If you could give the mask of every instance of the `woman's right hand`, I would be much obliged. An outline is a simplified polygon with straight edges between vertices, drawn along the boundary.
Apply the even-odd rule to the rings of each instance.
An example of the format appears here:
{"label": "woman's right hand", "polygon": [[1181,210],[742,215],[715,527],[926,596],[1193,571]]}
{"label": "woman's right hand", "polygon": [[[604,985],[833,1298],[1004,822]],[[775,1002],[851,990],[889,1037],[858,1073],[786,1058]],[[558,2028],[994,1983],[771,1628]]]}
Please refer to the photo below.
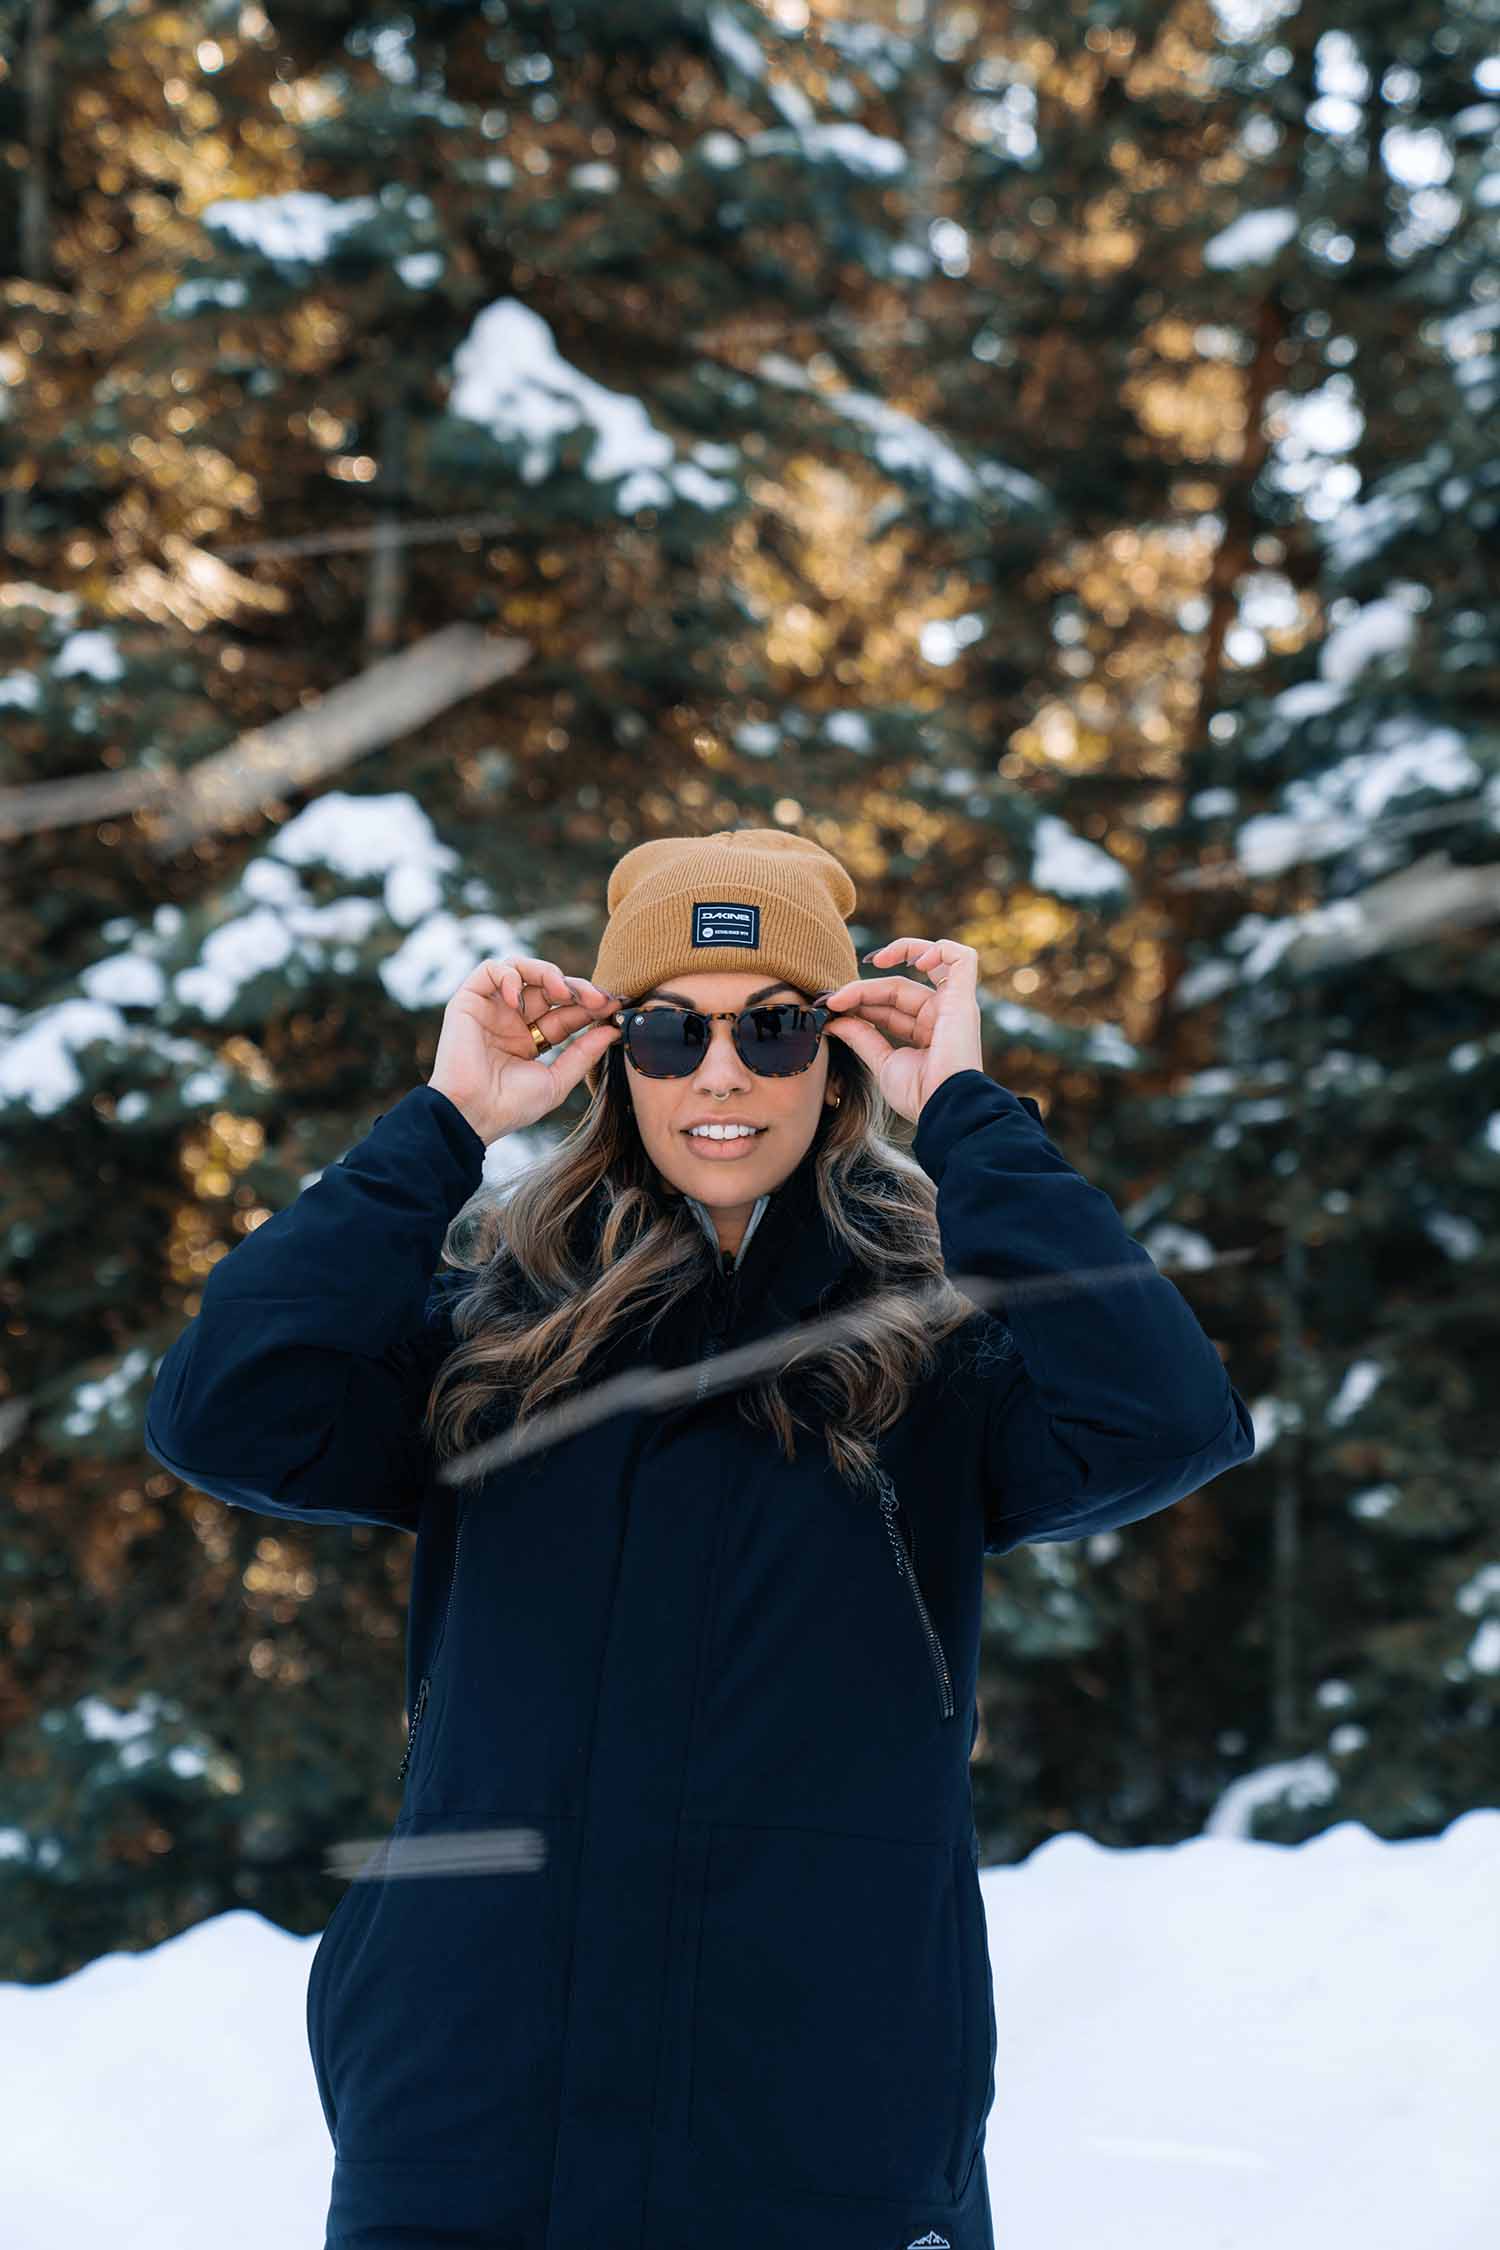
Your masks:
{"label": "woman's right hand", "polygon": [[[600,1019],[623,1004],[585,978],[565,976],[552,962],[537,957],[509,956],[484,959],[462,982],[447,1005],[429,1083],[455,1104],[486,1143],[534,1123],[554,1109],[621,1034],[619,1027]],[[554,1045],[548,1060],[542,1059],[530,1032],[534,1022]]]}

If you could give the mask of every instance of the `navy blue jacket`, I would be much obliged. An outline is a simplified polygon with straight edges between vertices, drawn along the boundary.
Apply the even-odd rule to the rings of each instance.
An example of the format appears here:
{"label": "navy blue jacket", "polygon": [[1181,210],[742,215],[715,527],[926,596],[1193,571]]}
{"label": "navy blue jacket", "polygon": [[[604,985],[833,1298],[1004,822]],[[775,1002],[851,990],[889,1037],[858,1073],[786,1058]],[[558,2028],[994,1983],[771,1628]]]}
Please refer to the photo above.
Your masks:
{"label": "navy blue jacket", "polygon": [[[1125,1525],[1172,1504],[1254,1452],[1251,1417],[1189,1305],[1048,1137],[1036,1107],[972,1068],[948,1078],[923,1105],[912,1152],[934,1181],[946,1269],[1011,1280],[1129,1264],[1131,1278],[1026,1296],[964,1323],[881,1446],[881,1504],[836,1477],[819,1437],[800,1435],[796,1463],[738,1413],[735,1392],[610,1417],[459,1488],[438,1483],[417,1418],[451,1335],[445,1308],[464,1277],[438,1264],[446,1225],[480,1185],[484,1144],[443,1094],[415,1087],[353,1149],[213,1267],[197,1314],[163,1357],[147,1411],[146,1446],[163,1466],[229,1504],[306,1523],[390,1525],[416,1534],[407,1637],[408,1742],[400,1817],[335,1905],[309,1974],[306,2028],[335,2158],[325,2250],[479,2244],[502,2250],[993,2250],[982,2140],[994,2092],[996,2029],[969,1779],[985,1555]],[[678,1366],[827,1309],[853,1270],[826,1234],[807,1158],[771,1195],[742,1253],[615,1355]]]}

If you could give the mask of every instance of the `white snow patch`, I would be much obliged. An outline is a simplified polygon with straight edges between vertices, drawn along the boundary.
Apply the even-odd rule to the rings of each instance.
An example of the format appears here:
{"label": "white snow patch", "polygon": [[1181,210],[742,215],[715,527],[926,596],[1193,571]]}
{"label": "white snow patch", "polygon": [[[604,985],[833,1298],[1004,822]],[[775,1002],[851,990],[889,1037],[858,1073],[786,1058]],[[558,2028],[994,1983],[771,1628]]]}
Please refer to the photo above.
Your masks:
{"label": "white snow patch", "polygon": [[606,388],[561,357],[547,321],[516,299],[506,297],[482,309],[453,355],[449,413],[486,428],[499,444],[518,453],[522,481],[533,485],[555,469],[560,439],[581,428],[594,433],[582,472],[596,482],[617,481],[616,508],[623,515],[683,498],[705,509],[727,506],[737,495],[734,485],[707,476],[701,466],[679,461],[674,442],[653,424],[640,398]]}
{"label": "white snow patch", "polygon": [[1353,1419],[1383,1381],[1385,1370],[1379,1363],[1369,1360],[1358,1360],[1347,1369],[1338,1391],[1326,1408],[1326,1419],[1330,1424],[1340,1425]]}
{"label": "white snow patch", "polygon": [[204,207],[200,215],[202,223],[274,263],[318,263],[325,259],[342,235],[373,217],[379,208],[376,199],[365,195],[338,201],[321,192],[294,190],[276,196],[221,199]]}
{"label": "white snow patch", "polygon": [[1331,856],[1365,841],[1374,825],[1402,798],[1425,788],[1454,797],[1477,788],[1484,776],[1457,731],[1407,714],[1392,714],[1370,728],[1374,747],[1341,760],[1319,773],[1294,780],[1284,789],[1282,810],[1251,816],[1237,830],[1233,844],[1240,864],[1255,875],[1271,875],[1296,862]]}
{"label": "white snow patch", "polygon": [[[1389,1843],[1349,1819],[1292,1848],[1257,1842],[1244,1833],[1256,1805],[1337,1801],[1336,1758],[1311,1756],[1247,1774],[1225,1791],[1196,1838],[1164,1847],[1108,1848],[1074,1831],[1050,1839],[1017,1865],[980,1870],[999,2051],[985,2153],[997,2240],[1018,2245],[1149,2243],[1152,2250],[1323,2250],[1356,2236],[1360,2250],[1481,2250],[1500,2202],[1500,2147],[1494,2132],[1495,2025],[1500,2019],[1500,1810],[1477,1808],[1432,1837]],[[7,2124],[6,2250],[57,2250],[102,2240],[134,2249],[211,2241],[220,2250],[309,2242],[326,2213],[333,2161],[306,2046],[305,1994],[316,1944],[243,1907],[218,1914],[153,1947],[105,1954],[52,1984],[0,1986],[0,2088]],[[162,1766],[215,1802],[236,1789],[233,1759],[168,1705],[117,1714],[95,1698],[56,1716],[104,1774]],[[0,1832],[0,1863],[44,1874],[62,1856],[61,1838],[12,1826]],[[202,2067],[209,2026],[214,2068]]]}
{"label": "white snow patch", "polygon": [[1130,892],[1129,874],[1109,854],[1075,832],[1067,823],[1051,813],[1040,815],[1033,830],[1030,880],[1035,886],[1059,897],[1078,899]]}
{"label": "white snow patch", "polygon": [[1204,243],[1202,251],[1203,264],[1213,271],[1270,263],[1298,234],[1298,219],[1295,210],[1282,207],[1244,214]]}
{"label": "white snow patch", "polygon": [[59,650],[52,667],[54,677],[63,678],[82,674],[105,683],[118,681],[124,675],[125,667],[112,632],[101,630],[81,630],[71,634]]}
{"label": "white snow patch", "polygon": [[872,133],[862,126],[847,122],[820,123],[802,122],[795,125],[767,130],[753,137],[746,146],[750,155],[797,154],[814,162],[826,160],[864,179],[893,179],[905,172],[909,158],[901,143]]}

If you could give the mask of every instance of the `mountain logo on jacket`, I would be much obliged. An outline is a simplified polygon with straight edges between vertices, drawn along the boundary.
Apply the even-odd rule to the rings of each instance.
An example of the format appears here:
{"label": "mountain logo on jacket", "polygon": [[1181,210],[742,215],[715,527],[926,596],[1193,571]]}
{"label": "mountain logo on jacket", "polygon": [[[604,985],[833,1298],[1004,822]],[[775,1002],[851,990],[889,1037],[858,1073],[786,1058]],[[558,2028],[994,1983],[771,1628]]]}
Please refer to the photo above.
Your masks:
{"label": "mountain logo on jacket", "polygon": [[946,2238],[930,2229],[927,2233],[915,2239],[907,2245],[907,2250],[951,2250]]}

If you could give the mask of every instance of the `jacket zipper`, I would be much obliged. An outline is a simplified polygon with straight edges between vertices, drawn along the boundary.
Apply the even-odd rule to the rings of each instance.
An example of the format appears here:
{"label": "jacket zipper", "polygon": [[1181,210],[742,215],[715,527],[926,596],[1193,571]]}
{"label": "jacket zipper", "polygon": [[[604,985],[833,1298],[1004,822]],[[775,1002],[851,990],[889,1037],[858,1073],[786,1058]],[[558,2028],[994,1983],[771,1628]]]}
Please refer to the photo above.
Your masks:
{"label": "jacket zipper", "polygon": [[[728,1285],[718,1320],[709,1330],[704,1350],[699,1354],[704,1362],[719,1353],[732,1322],[738,1299],[737,1271],[732,1268],[726,1277]],[[701,1401],[705,1394],[709,1371],[705,1363],[700,1368],[695,1393],[695,1401]]]}
{"label": "jacket zipper", "polygon": [[912,1558],[903,1539],[896,1518],[903,1512],[898,1494],[887,1476],[877,1471],[881,1493],[880,1505],[899,1571],[907,1584],[925,1636],[938,1689],[942,1716],[946,1720],[952,1716],[955,1708],[951,1679],[940,1638],[935,1629],[917,1578]]}
{"label": "jacket zipper", "polygon": [[397,1776],[397,1780],[404,1780],[408,1767],[416,1734],[427,1702],[429,1687],[429,1675],[424,1675],[420,1682],[411,1720],[405,1751]]}

